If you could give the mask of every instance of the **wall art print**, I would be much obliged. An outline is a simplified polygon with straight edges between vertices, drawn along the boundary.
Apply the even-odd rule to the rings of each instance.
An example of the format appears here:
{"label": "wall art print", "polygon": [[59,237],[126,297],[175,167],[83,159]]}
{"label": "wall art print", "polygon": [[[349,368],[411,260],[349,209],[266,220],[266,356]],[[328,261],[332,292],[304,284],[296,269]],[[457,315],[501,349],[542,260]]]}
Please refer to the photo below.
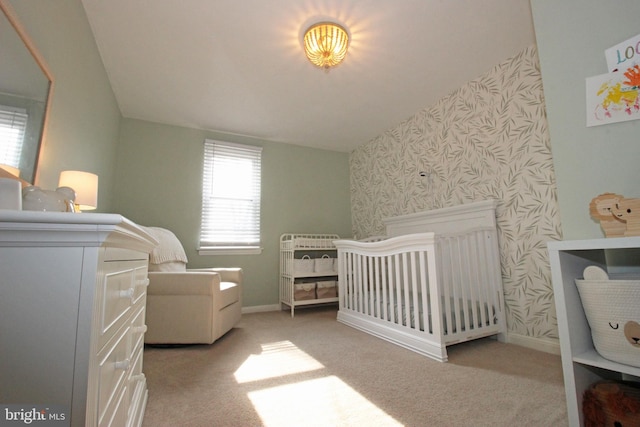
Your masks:
{"label": "wall art print", "polygon": [[640,119],[640,65],[637,65],[615,72],[587,78],[586,83],[587,127],[619,122]]}
{"label": "wall art print", "polygon": [[539,64],[535,46],[530,46],[481,77],[468,83],[441,100],[353,151],[350,156],[353,233],[359,238],[384,234],[383,218],[488,199],[498,199],[497,218],[508,327],[510,333],[537,338],[558,339],[557,326],[547,247],[547,241],[561,239],[560,221]]}

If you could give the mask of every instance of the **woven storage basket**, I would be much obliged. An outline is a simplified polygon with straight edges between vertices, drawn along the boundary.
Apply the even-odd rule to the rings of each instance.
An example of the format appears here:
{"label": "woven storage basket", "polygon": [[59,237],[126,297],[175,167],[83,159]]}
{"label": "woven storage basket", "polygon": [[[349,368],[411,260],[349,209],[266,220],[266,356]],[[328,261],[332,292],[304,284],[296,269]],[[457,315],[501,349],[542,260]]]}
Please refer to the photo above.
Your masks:
{"label": "woven storage basket", "polygon": [[298,301],[316,299],[316,283],[304,283],[300,284],[294,284],[294,300]]}
{"label": "woven storage basket", "polygon": [[319,281],[317,283],[316,294],[318,299],[327,298],[332,298],[337,297],[337,281]]}
{"label": "woven storage basket", "polygon": [[325,254],[320,258],[315,259],[314,271],[318,273],[333,273],[334,269],[334,259]]}
{"label": "woven storage basket", "polygon": [[602,357],[617,362],[633,366],[640,367],[640,344],[632,338],[639,338],[637,332],[633,332],[636,326],[640,327],[640,280],[590,280],[576,279],[575,281],[590,328],[593,341],[596,350]]}
{"label": "woven storage basket", "polygon": [[300,259],[294,259],[294,273],[298,275],[313,273],[315,264],[314,260],[309,255],[305,255]]}

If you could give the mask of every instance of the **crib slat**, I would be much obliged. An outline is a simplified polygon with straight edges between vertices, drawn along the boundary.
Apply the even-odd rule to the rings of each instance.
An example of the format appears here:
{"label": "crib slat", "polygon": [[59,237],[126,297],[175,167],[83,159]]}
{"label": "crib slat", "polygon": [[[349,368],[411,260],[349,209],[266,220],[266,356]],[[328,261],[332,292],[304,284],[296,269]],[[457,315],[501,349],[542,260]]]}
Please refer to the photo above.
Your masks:
{"label": "crib slat", "polygon": [[377,317],[376,305],[379,300],[378,284],[376,272],[376,264],[377,260],[376,257],[370,257],[368,261],[369,265],[369,282],[372,287],[370,290],[370,294],[369,305],[370,309],[369,314],[374,317]]}
{"label": "crib slat", "polygon": [[343,285],[344,291],[341,287],[338,292],[343,291],[344,294],[343,299],[346,309],[353,309],[353,254],[349,252],[345,252],[342,257],[338,257],[342,260],[342,267],[346,270],[345,274],[338,278]]}
{"label": "crib slat", "polygon": [[389,290],[389,316],[388,320],[394,323],[397,316],[397,312],[395,308],[396,302],[397,301],[396,296],[394,293],[395,290],[394,285],[397,281],[394,278],[396,270],[395,265],[394,259],[394,255],[390,255],[386,257],[388,264]]}
{"label": "crib slat", "polygon": [[411,286],[410,287],[410,295],[412,298],[412,302],[410,306],[410,314],[411,324],[407,325],[415,329],[419,329],[419,309],[420,309],[418,301],[419,294],[418,293],[417,273],[416,256],[416,252],[410,252],[408,255],[410,268],[411,280],[407,287]]}
{"label": "crib slat", "polygon": [[417,255],[419,259],[419,285],[420,283],[419,293],[422,310],[419,314],[420,318],[418,322],[421,322],[422,326],[422,330],[426,333],[432,334],[433,331],[428,322],[428,313],[430,312],[431,308],[429,304],[429,283],[427,273],[426,252],[418,252]]}
{"label": "crib slat", "polygon": [[475,242],[476,253],[476,258],[478,265],[477,271],[478,291],[478,295],[480,315],[479,317],[480,327],[490,326],[488,308],[489,307],[487,299],[487,284],[489,283],[484,273],[487,269],[480,266],[487,265],[486,261],[484,248],[485,230],[475,233],[476,243]]}
{"label": "crib slat", "polygon": [[465,253],[465,257],[460,261],[465,261],[461,264],[465,266],[466,279],[465,286],[466,284],[467,298],[466,299],[468,307],[466,312],[468,318],[466,324],[466,332],[476,328],[477,322],[477,313],[476,302],[477,304],[476,291],[477,281],[475,281],[475,273],[474,275],[475,261],[473,252],[472,241],[473,235],[467,235],[463,237]]}
{"label": "crib slat", "polygon": [[[430,301],[429,310],[425,310],[425,331],[429,331],[430,338],[435,338],[436,342],[443,342],[444,338],[444,334],[442,322],[441,302],[438,294],[439,280],[439,276],[436,259],[437,257],[435,247],[434,245],[430,249],[426,250],[427,265],[426,270],[427,278],[427,284],[429,291]],[[429,330],[426,319],[429,315],[430,314],[432,326],[430,330]]]}
{"label": "crib slat", "polygon": [[368,316],[369,312],[369,302],[370,304],[369,295],[369,274],[368,272],[370,257],[360,256],[361,260],[362,275],[360,284],[362,291],[363,298],[362,305],[362,313]]}
{"label": "crib slat", "polygon": [[451,333],[453,322],[451,310],[451,289],[452,291],[450,272],[446,267],[447,264],[445,260],[450,258],[449,239],[445,238],[438,238],[438,251],[439,255],[437,258],[437,270],[439,273],[440,280],[439,287],[440,292],[437,294],[442,296],[442,307],[443,307],[445,327],[443,329],[444,335]]}
{"label": "crib slat", "polygon": [[493,310],[490,314],[493,324],[501,325],[501,332],[506,333],[506,326],[504,316],[503,302],[502,293],[500,264],[499,259],[500,255],[497,243],[497,233],[494,231],[486,233],[488,238],[485,242],[486,253],[490,262],[488,265],[494,267],[487,269],[489,280],[487,288],[491,290],[491,294],[490,299]]}
{"label": "crib slat", "polygon": [[394,284],[396,296],[396,315],[393,321],[398,324],[402,324],[402,319],[403,313],[402,309],[401,280],[401,257],[398,253],[394,256],[395,280]]}
{"label": "crib slat", "polygon": [[409,281],[409,274],[407,258],[407,253],[403,251],[402,256],[402,267],[403,275],[402,290],[404,294],[404,305],[403,309],[404,313],[404,325],[410,325],[411,321],[410,316],[410,296],[408,291]]}
{"label": "crib slat", "polygon": [[462,326],[461,321],[461,307],[460,305],[461,297],[459,289],[460,283],[460,270],[453,268],[458,257],[458,241],[454,237],[450,239],[450,255],[445,268],[450,271],[452,279],[451,283],[452,287],[453,304],[452,305],[452,315],[455,319],[453,331],[450,331],[450,334],[456,333],[460,331]]}
{"label": "crib slat", "polygon": [[381,279],[382,295],[382,320],[389,320],[388,313],[388,306],[387,308],[388,300],[388,292],[387,269],[387,257],[380,257],[381,270],[380,275]]}

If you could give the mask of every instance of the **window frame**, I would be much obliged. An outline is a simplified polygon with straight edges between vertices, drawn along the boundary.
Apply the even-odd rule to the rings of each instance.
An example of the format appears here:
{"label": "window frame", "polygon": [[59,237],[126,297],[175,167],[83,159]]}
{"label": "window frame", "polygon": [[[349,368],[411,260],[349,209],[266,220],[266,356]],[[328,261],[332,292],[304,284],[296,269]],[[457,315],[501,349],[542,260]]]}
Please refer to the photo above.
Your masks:
{"label": "window frame", "polygon": [[[20,169],[22,161],[24,141],[27,131],[29,116],[27,110],[24,108],[5,105],[0,105],[0,132],[3,138],[0,142],[0,151],[2,151],[0,158],[0,164],[6,164]],[[17,131],[16,137],[12,142],[7,142],[7,146],[4,146],[4,136],[10,134],[12,129]]]}
{"label": "window frame", "polygon": [[[253,145],[234,143],[210,139],[205,139],[203,157],[201,220],[197,250],[200,255],[245,255],[258,254],[262,253],[261,206],[261,192],[262,178],[261,174],[262,152],[262,147]],[[211,194],[215,185],[213,168],[216,157],[216,148],[220,149],[220,155],[229,159],[249,160],[253,161],[251,186],[253,186],[251,214],[253,222],[257,222],[257,230],[253,230],[255,239],[257,236],[257,242],[253,241],[245,243],[239,241],[231,242],[218,242],[206,239],[206,234],[211,232],[211,227],[206,230],[207,217],[212,215],[212,205],[207,200],[207,194]],[[242,203],[239,197],[234,201]]]}

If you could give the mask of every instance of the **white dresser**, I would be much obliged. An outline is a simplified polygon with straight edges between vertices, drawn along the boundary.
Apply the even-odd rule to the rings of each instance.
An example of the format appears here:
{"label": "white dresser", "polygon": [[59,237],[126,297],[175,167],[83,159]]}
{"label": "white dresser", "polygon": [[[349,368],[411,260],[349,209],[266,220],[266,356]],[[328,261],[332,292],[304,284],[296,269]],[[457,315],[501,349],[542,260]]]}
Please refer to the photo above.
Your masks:
{"label": "white dresser", "polygon": [[148,255],[158,242],[132,222],[117,214],[63,213],[0,210],[0,405],[20,405],[26,411],[46,404],[63,408],[63,416],[70,426],[93,426],[97,425],[136,426],[141,425],[147,398],[146,380],[142,370]]}

